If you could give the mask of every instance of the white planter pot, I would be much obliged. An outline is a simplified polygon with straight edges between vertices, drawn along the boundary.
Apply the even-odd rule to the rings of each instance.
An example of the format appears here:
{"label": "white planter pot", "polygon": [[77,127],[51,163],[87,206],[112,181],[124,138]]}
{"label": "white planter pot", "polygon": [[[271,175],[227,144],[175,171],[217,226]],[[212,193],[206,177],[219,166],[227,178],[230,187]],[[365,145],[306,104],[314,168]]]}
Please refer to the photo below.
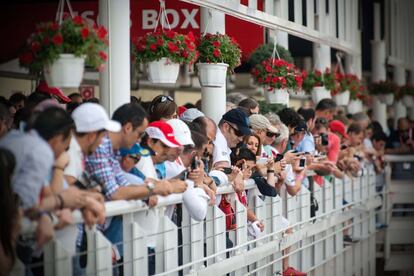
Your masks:
{"label": "white planter pot", "polygon": [[290,96],[304,97],[306,96],[306,92],[303,90],[299,90],[301,91],[290,91],[288,92]]}
{"label": "white planter pot", "polygon": [[61,54],[58,60],[53,63],[49,65],[44,65],[44,76],[47,83],[50,87],[59,87],[63,88],[68,87],[79,87],[81,83],[83,78],[84,66],[84,57],[76,57],[72,54]]}
{"label": "white planter pot", "polygon": [[320,101],[327,98],[330,99],[331,99],[331,95],[330,91],[329,91],[324,87],[314,87],[311,93],[312,97],[312,101],[316,104],[315,105]]}
{"label": "white planter pot", "polygon": [[348,105],[347,108],[348,113],[353,114],[364,111],[363,110],[363,105],[361,100],[351,100]]}
{"label": "white planter pot", "polygon": [[289,93],[285,90],[287,89],[276,89],[272,91],[264,91],[265,94],[265,98],[268,103],[280,104],[289,105]]}
{"label": "white planter pot", "polygon": [[385,103],[387,105],[392,105],[394,101],[394,94],[384,94],[382,95],[378,95],[378,97],[382,103]]}
{"label": "white planter pot", "polygon": [[224,63],[197,63],[200,85],[204,87],[222,87],[224,86],[226,82],[227,70],[228,64]]}
{"label": "white planter pot", "polygon": [[343,92],[341,92],[333,96],[333,100],[335,101],[337,105],[344,106],[348,105],[350,100],[350,92],[347,90]]}
{"label": "white planter pot", "polygon": [[408,108],[410,108],[414,107],[414,97],[410,95],[404,95],[402,99],[403,104]]}
{"label": "white planter pot", "polygon": [[149,80],[153,83],[169,84],[173,84],[176,83],[178,77],[180,65],[176,63],[171,62],[168,58],[161,58],[161,59],[157,61],[153,61],[148,63],[148,76]]}

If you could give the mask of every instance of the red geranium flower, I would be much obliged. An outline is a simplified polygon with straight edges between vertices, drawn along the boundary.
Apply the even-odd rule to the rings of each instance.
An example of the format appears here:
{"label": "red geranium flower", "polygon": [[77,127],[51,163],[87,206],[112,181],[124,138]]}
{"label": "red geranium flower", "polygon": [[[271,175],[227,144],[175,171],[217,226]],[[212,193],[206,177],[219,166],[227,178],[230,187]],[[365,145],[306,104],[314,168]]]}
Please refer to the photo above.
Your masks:
{"label": "red geranium flower", "polygon": [[188,51],[183,51],[182,56],[185,58],[187,58],[189,54]]}
{"label": "red geranium flower", "polygon": [[107,58],[107,54],[103,51],[100,51],[99,54],[100,58],[105,61],[106,61],[108,57]]}
{"label": "red geranium flower", "polygon": [[107,31],[105,27],[101,26],[100,26],[97,31],[98,38],[101,39],[101,40],[105,38],[108,32]]}
{"label": "red geranium flower", "polygon": [[50,25],[50,29],[54,31],[58,30],[59,28],[59,27],[58,23],[54,22]]}
{"label": "red geranium flower", "polygon": [[63,38],[61,34],[56,34],[53,38],[52,40],[55,45],[57,46],[62,44],[63,42]]}
{"label": "red geranium flower", "polygon": [[31,44],[31,48],[32,52],[36,53],[40,48],[40,43],[36,41],[33,41]]}
{"label": "red geranium flower", "polygon": [[43,40],[43,44],[48,45],[49,45],[50,41],[49,37],[45,37]]}
{"label": "red geranium flower", "polygon": [[164,45],[163,44],[163,41],[160,37],[157,41],[157,45],[160,46]]}
{"label": "red geranium flower", "polygon": [[271,71],[272,73],[272,67],[270,65],[266,65],[265,70],[270,73]]}
{"label": "red geranium flower", "polygon": [[219,41],[213,41],[212,44],[214,47],[220,47],[221,46],[221,42]]}
{"label": "red geranium flower", "polygon": [[193,33],[190,31],[187,35],[188,38],[190,42],[195,42],[195,38]]}
{"label": "red geranium flower", "polygon": [[220,54],[221,54],[219,49],[214,49],[213,53],[214,57],[218,58],[219,56],[220,58]]}
{"label": "red geranium flower", "polygon": [[84,40],[88,37],[89,33],[89,29],[86,27],[85,27],[81,29],[81,35]]}
{"label": "red geranium flower", "polygon": [[165,36],[170,39],[173,39],[174,38],[176,33],[174,31],[168,30],[166,31],[165,32]]}
{"label": "red geranium flower", "polygon": [[173,42],[168,42],[168,43],[167,45],[170,52],[177,52],[178,50],[177,44],[176,46]]}
{"label": "red geranium flower", "polygon": [[73,18],[73,22],[77,25],[81,25],[83,24],[83,20],[81,16],[76,16]]}
{"label": "red geranium flower", "polygon": [[157,49],[157,45],[155,44],[151,44],[150,47],[151,50],[154,51]]}

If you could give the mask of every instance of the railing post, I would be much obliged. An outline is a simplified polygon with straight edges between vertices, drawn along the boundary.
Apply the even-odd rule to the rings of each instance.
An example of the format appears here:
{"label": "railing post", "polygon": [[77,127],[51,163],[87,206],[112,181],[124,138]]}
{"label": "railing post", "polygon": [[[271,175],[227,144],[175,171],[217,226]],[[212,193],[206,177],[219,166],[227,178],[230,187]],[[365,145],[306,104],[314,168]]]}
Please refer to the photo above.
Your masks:
{"label": "railing post", "polygon": [[105,237],[101,232],[96,230],[96,228],[89,230],[85,226],[85,230],[87,234],[87,248],[88,248],[86,273],[89,275],[111,276],[113,274],[112,267],[112,245]]}
{"label": "railing post", "polygon": [[[225,216],[221,209],[215,205],[210,207],[209,208],[207,213],[206,224],[206,238],[207,252],[207,256],[210,256],[226,249],[226,233]],[[226,258],[225,254],[221,254],[213,259],[209,259],[207,262],[208,265],[224,260]]]}
{"label": "railing post", "polygon": [[[183,240],[182,238],[183,246],[183,257],[184,263],[196,261],[204,257],[204,221],[199,222],[192,219],[190,215],[183,204],[182,210],[183,210],[182,228]],[[202,265],[202,263],[196,263],[186,270],[186,271],[190,269],[197,271]]]}

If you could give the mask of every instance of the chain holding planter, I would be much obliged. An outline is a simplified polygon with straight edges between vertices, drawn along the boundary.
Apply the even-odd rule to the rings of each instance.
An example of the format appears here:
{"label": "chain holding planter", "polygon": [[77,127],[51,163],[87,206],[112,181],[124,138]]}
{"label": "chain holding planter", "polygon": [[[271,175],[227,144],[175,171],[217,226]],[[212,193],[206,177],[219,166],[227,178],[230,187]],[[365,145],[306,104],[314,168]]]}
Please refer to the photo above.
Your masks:
{"label": "chain holding planter", "polygon": [[258,85],[263,86],[265,90],[264,92],[265,98],[268,103],[274,103],[288,105],[289,103],[289,95],[288,91],[299,91],[302,87],[302,75],[294,65],[280,58],[279,54],[276,47],[277,44],[275,36],[274,41],[272,56],[269,58],[259,63],[252,69],[251,73],[254,80]]}
{"label": "chain holding planter", "polygon": [[[350,98],[350,92],[347,88],[349,87],[340,85],[338,91],[331,91],[333,98],[337,105],[343,106],[347,106],[349,104]],[[336,53],[337,64],[335,70],[336,77],[337,75],[339,79],[338,81],[341,83],[347,84],[347,79],[343,69],[342,60],[343,53],[339,52]]]}
{"label": "chain holding planter", "polygon": [[226,78],[228,74],[234,73],[234,68],[241,64],[241,51],[239,46],[235,39],[224,34],[213,34],[207,33],[209,24],[212,19],[212,14],[210,9],[208,12],[208,18],[207,25],[197,48],[199,55],[197,62],[197,68],[200,84],[203,87],[223,87],[226,83]]}
{"label": "chain holding planter", "polygon": [[[179,72],[180,64],[193,64],[197,56],[195,41],[195,37],[191,31],[186,35],[180,34],[171,30],[165,9],[165,0],[160,0],[160,8],[156,24],[153,32],[149,32],[143,36],[139,37],[133,42],[135,46],[135,55],[137,63],[143,63],[147,65],[148,78],[152,83],[169,84],[174,84],[177,80]],[[164,24],[162,21],[166,22],[168,26],[168,30],[164,30]],[[161,25],[161,30],[157,29],[159,24]]]}
{"label": "chain holding planter", "polygon": [[[74,16],[69,0],[60,0],[54,22],[39,23],[36,27],[36,32],[30,35],[24,51],[19,58],[20,65],[29,69],[31,73],[41,77],[42,73],[49,86],[54,87],[79,87],[83,77],[84,68],[85,64],[100,70],[107,59],[107,55],[105,51],[108,45],[107,30],[103,27],[91,26],[83,19],[79,16]],[[65,4],[68,6],[70,17],[65,19],[63,17]]]}

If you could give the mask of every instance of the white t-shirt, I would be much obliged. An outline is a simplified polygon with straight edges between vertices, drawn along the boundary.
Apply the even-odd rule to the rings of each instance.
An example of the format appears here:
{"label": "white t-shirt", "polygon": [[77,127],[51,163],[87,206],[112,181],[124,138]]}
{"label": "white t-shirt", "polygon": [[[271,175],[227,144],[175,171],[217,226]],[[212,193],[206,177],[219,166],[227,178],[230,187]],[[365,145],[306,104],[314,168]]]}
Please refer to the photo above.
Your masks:
{"label": "white t-shirt", "polygon": [[67,151],[70,159],[68,166],[66,167],[64,171],[64,175],[71,176],[77,179],[80,179],[84,170],[83,164],[84,156],[82,152],[82,150],[75,136],[73,134],[72,137],[70,144],[69,150]]}
{"label": "white t-shirt", "polygon": [[230,148],[229,148],[226,140],[220,129],[218,127],[216,136],[214,141],[213,158],[213,166],[215,165],[214,164],[221,161],[225,161],[229,163],[230,166],[231,162],[230,158],[231,150]]}
{"label": "white t-shirt", "polygon": [[173,162],[169,161],[165,161],[166,175],[166,179],[170,179],[178,175],[184,170],[186,169],[184,166],[180,157],[179,157]]}

